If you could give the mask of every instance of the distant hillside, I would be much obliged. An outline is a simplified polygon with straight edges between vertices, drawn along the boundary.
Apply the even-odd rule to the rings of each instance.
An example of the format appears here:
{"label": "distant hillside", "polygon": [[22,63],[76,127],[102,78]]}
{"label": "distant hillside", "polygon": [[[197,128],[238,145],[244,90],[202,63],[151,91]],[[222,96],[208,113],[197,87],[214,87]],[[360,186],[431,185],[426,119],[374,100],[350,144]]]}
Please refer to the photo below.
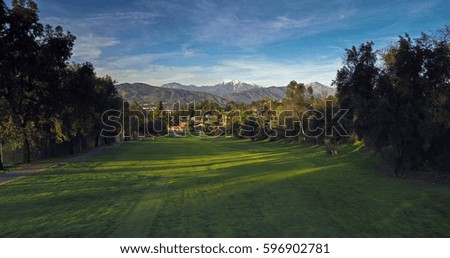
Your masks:
{"label": "distant hillside", "polygon": [[141,104],[154,104],[160,101],[170,103],[175,103],[179,101],[187,103],[192,102],[200,102],[206,100],[217,103],[221,105],[225,105],[228,101],[227,99],[211,94],[203,92],[197,92],[178,89],[173,89],[157,87],[142,83],[134,83],[132,84],[126,83],[116,85],[116,88],[121,96],[125,99],[131,101],[135,101]]}
{"label": "distant hillside", "polygon": [[[273,99],[280,100],[286,97],[286,87],[279,87],[274,86],[270,87],[265,87],[267,88],[260,87],[240,92],[236,92],[222,96],[225,98],[233,101],[236,103],[246,103],[246,104],[264,99]],[[313,90],[313,95],[317,97],[324,97],[336,94],[336,89],[324,85],[317,82],[305,84],[306,87],[312,86]]]}
{"label": "distant hillside", "polygon": [[183,85],[179,83],[175,82],[173,82],[171,83],[164,84],[160,87],[162,88],[173,89],[179,89],[191,91],[196,91],[205,92],[207,91],[202,89],[210,86],[203,86],[187,85]]}
{"label": "distant hillside", "polygon": [[280,100],[284,98],[285,98],[285,94],[286,88],[284,87],[279,87],[271,86],[273,87],[261,88],[256,88],[249,90],[241,92],[228,94],[223,97],[230,100],[230,101],[234,101],[236,103],[246,103],[246,104],[250,103],[254,101],[257,101],[265,99],[273,99]]}
{"label": "distant hillside", "polygon": [[[217,103],[222,106],[231,101],[238,103],[243,103],[248,104],[254,101],[258,101],[264,99],[271,99],[280,100],[285,98],[286,87],[262,87],[254,84],[250,84],[239,81],[231,81],[218,84],[211,86],[203,86],[199,87],[194,85],[183,85],[176,82],[165,84],[160,87],[153,86],[141,83],[135,83],[131,84],[127,83],[116,85],[119,94],[127,100],[134,100],[142,104],[153,104],[159,101],[174,103],[181,101],[186,103],[195,101],[200,102],[206,100]],[[313,86],[314,96],[326,96],[335,94],[335,89],[316,82],[306,84],[306,86]]]}

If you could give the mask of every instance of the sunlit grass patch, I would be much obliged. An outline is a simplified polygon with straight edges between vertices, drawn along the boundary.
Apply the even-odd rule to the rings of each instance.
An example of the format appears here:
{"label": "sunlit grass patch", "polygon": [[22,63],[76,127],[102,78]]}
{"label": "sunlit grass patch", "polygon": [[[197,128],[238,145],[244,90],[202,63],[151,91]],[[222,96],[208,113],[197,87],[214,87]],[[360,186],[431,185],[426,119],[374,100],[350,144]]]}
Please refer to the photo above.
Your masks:
{"label": "sunlit grass patch", "polygon": [[328,155],[322,146],[301,146],[267,142],[255,143],[234,140],[210,141],[195,137],[182,138],[160,138],[155,141],[130,142],[84,161],[70,163],[10,183],[0,188],[0,236],[7,237],[370,237],[425,237],[450,236],[450,226],[448,221],[450,189],[446,187],[433,186],[418,182],[390,178],[379,171],[379,158],[369,155],[362,155],[357,151],[361,144],[339,146],[339,156]]}

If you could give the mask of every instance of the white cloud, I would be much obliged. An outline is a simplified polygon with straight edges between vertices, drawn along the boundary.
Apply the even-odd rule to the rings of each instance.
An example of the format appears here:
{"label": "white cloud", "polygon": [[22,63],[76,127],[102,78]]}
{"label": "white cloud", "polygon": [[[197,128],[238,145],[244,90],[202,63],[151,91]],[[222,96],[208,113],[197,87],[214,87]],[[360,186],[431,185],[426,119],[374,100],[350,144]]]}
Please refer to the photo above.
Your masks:
{"label": "white cloud", "polygon": [[314,23],[314,19],[312,17],[308,17],[303,19],[295,20],[297,19],[292,19],[288,17],[282,16],[280,16],[276,18],[276,19],[269,22],[265,25],[269,28],[277,31],[278,30],[293,29],[304,28]]}
{"label": "white cloud", "polygon": [[77,36],[77,40],[76,40],[73,52],[73,57],[78,59],[87,60],[94,60],[100,57],[102,53],[102,49],[107,47],[111,47],[117,45],[120,41],[114,38],[93,36],[92,33],[84,36]]}

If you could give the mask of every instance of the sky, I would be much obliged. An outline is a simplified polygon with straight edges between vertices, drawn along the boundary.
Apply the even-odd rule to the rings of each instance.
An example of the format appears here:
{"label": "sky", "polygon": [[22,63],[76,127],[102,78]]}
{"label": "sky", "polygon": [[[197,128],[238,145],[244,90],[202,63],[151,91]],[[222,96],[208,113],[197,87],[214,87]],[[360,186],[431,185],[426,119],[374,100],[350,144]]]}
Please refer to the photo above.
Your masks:
{"label": "sky", "polygon": [[37,0],[42,24],[59,25],[77,36],[71,61],[93,63],[99,76],[110,75],[119,83],[142,82],[157,86],[171,82],[199,85],[211,85],[230,80],[239,80],[264,86],[285,86],[292,80],[305,83],[317,81],[329,86],[342,64],[346,49],[371,40],[379,50],[392,44],[406,32],[415,38],[422,32],[430,33],[450,24],[450,0],[417,1],[413,0],[390,0],[366,1],[346,0],[316,1],[312,0],[300,1],[241,1],[227,0],[223,1],[119,0],[58,0]]}

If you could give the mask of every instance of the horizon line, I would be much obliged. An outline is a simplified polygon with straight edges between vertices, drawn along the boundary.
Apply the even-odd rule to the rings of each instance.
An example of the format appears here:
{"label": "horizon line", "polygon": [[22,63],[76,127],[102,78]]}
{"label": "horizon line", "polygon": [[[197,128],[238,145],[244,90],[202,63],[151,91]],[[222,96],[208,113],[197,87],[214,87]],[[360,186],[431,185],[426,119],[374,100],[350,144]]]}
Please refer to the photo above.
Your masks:
{"label": "horizon line", "polygon": [[[155,85],[145,82],[136,82],[138,81],[132,82],[116,82],[114,85],[116,86],[122,84],[145,84],[149,86],[157,87],[161,87],[168,84],[178,84],[182,86],[186,86],[203,87],[212,87],[217,86],[224,83],[227,83],[235,81],[242,83],[244,83],[250,85],[258,86],[263,88],[278,87],[286,87],[289,83],[286,85],[277,85],[263,86],[255,83],[251,83],[239,80],[222,80],[224,81],[215,84],[205,85],[185,84],[178,82],[174,81],[165,83],[161,85]],[[308,82],[307,83],[303,82],[299,82],[296,80],[298,83],[302,83],[306,85],[315,83],[319,83],[320,84],[327,87],[334,88],[333,86],[322,83],[318,81]]]}

